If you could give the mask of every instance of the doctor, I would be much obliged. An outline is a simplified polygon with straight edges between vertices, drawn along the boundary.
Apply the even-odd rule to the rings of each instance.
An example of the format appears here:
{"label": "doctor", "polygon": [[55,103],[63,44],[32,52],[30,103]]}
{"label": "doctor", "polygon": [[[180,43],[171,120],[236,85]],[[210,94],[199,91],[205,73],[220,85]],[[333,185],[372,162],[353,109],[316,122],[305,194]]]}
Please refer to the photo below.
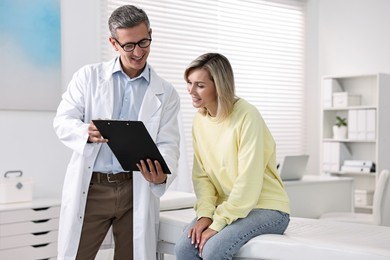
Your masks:
{"label": "doctor", "polygon": [[[124,259],[151,260],[156,258],[156,250],[159,215],[159,200],[175,176],[179,154],[179,134],[177,118],[180,101],[177,93],[171,84],[160,78],[147,62],[152,40],[152,32],[147,15],[143,10],[128,4],[115,10],[109,19],[109,27],[111,34],[109,41],[114,49],[120,54],[110,62],[85,66],[75,73],[59,105],[54,121],[54,128],[59,138],[65,145],[74,151],[66,173],[63,189],[58,242],[58,259],[94,259],[110,227],[112,228],[115,245],[115,259]],[[100,119],[142,120],[154,140],[172,172],[169,176],[162,171],[159,162],[147,160],[139,162],[138,167],[139,171],[133,172],[124,171],[107,145],[108,140],[103,139],[91,120]]]}

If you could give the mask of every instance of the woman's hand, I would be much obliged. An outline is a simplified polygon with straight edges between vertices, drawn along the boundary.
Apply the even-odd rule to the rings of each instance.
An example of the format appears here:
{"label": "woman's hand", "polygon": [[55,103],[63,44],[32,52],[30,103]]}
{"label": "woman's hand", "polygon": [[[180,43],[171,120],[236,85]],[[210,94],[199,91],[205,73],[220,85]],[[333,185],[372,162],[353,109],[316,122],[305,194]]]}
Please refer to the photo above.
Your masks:
{"label": "woman's hand", "polygon": [[199,252],[200,257],[201,256],[203,248],[208,239],[217,233],[217,232],[209,228],[208,227],[212,224],[212,220],[211,219],[206,217],[201,217],[189,231],[188,233],[188,237],[191,238],[191,244],[195,244],[195,248],[198,248]]}
{"label": "woman's hand", "polygon": [[210,228],[207,228],[204,232],[203,230],[201,237],[199,245],[199,256],[202,257],[202,254],[203,248],[205,244],[210,238],[216,234],[218,232]]}

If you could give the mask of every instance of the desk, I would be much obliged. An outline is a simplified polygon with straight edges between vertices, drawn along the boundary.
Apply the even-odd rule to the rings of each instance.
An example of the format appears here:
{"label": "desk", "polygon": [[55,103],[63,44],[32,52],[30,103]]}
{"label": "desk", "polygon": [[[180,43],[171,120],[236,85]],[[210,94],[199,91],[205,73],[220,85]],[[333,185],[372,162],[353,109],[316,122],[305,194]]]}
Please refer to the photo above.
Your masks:
{"label": "desk", "polygon": [[346,211],[353,212],[353,193],[354,187],[353,178],[317,175],[305,175],[301,180],[291,181],[284,181],[285,188],[289,196],[290,201],[291,217],[318,218],[323,214],[327,212],[340,211]]}

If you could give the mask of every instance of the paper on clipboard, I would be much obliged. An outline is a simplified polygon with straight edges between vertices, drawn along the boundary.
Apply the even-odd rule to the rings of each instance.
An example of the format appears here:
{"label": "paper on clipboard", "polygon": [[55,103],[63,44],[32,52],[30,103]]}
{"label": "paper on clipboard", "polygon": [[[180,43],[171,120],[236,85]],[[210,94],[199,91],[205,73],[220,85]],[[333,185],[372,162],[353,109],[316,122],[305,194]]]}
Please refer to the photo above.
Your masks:
{"label": "paper on clipboard", "polygon": [[124,170],[129,171],[139,171],[139,170],[136,164],[143,160],[150,159],[159,161],[164,173],[171,174],[171,173],[164,159],[142,121],[107,120],[92,120],[95,125],[103,137],[109,140],[108,145],[118,160]]}

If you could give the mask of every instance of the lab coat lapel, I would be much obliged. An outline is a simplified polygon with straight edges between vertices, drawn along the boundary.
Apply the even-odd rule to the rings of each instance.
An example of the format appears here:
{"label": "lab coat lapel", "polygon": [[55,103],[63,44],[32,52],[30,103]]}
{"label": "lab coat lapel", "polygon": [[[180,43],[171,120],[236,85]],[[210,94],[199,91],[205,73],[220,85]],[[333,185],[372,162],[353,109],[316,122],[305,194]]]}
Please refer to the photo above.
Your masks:
{"label": "lab coat lapel", "polygon": [[153,69],[151,68],[150,84],[145,94],[140,110],[139,116],[139,120],[144,122],[147,123],[154,115],[159,109],[161,106],[161,102],[157,95],[159,95],[163,93],[163,89],[161,80],[158,79]]}
{"label": "lab coat lapel", "polygon": [[113,85],[112,78],[111,80],[102,82],[102,84],[98,87],[100,87],[99,91],[100,93],[99,102],[100,106],[99,107],[103,110],[101,111],[100,111],[102,115],[102,119],[112,118],[113,110]]}
{"label": "lab coat lapel", "polygon": [[161,101],[160,101],[155,93],[153,93],[152,88],[148,88],[148,89],[145,94],[144,99],[142,103],[139,116],[139,120],[143,121],[143,122],[147,123],[161,106]]}
{"label": "lab coat lapel", "polygon": [[112,69],[109,68],[114,65],[110,62],[109,64],[105,69],[104,67],[105,74],[100,79],[100,81],[98,87],[98,105],[99,103],[98,108],[102,109],[99,114],[101,114],[101,118],[104,119],[110,119],[112,118],[114,97],[113,84]]}

